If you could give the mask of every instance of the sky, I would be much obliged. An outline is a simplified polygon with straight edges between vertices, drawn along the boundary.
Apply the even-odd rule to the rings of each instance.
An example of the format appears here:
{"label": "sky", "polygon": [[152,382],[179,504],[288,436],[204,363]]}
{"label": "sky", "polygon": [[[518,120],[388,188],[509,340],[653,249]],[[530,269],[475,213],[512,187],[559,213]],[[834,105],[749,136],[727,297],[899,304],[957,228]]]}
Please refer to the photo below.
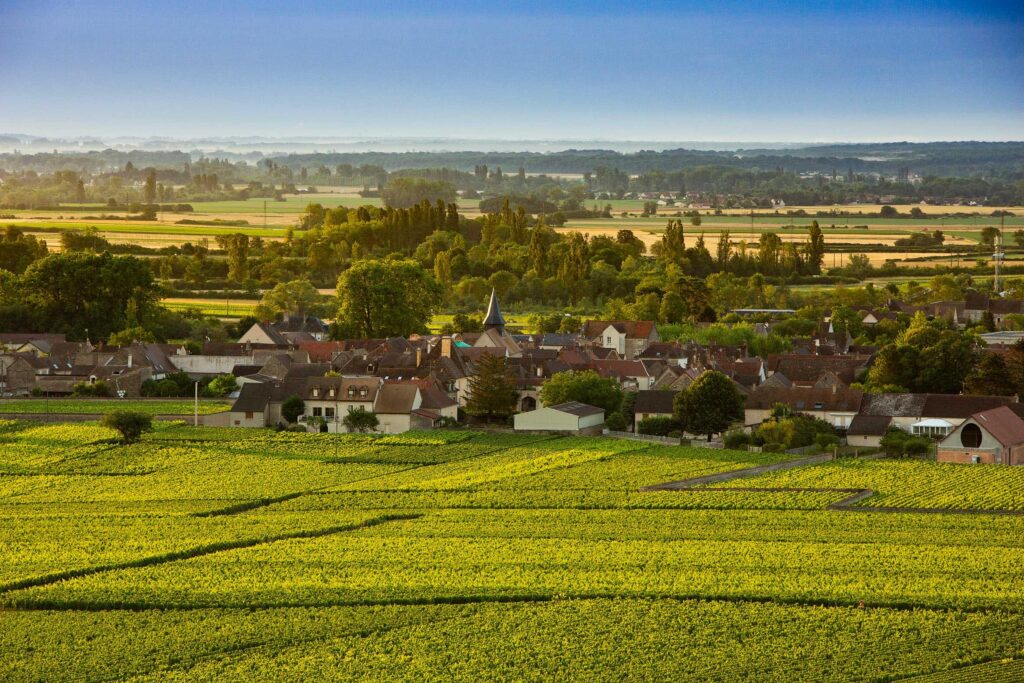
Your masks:
{"label": "sky", "polygon": [[0,132],[55,136],[354,136],[525,139],[693,140],[788,142],[924,140],[1024,140],[1024,15],[1013,2],[772,2],[533,2],[412,2],[152,0],[93,1],[1,0],[0,5]]}

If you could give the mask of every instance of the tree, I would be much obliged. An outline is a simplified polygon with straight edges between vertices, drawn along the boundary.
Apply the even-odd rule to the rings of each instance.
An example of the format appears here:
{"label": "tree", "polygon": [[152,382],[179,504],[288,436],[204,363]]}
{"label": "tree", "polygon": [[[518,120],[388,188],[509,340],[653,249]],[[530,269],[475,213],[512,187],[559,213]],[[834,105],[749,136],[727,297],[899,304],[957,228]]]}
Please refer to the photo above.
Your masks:
{"label": "tree", "polygon": [[806,263],[808,271],[813,274],[817,274],[821,272],[821,267],[825,252],[825,242],[823,233],[816,219],[811,226],[809,236],[809,241],[806,248]]}
{"label": "tree", "polygon": [[289,423],[295,423],[299,417],[304,413],[305,409],[304,401],[296,394],[292,394],[285,399],[282,403],[281,410],[282,417]]}
{"label": "tree", "polygon": [[394,208],[408,208],[420,204],[421,201],[426,200],[432,203],[441,200],[446,203],[453,202],[457,199],[456,187],[448,182],[431,180],[420,178],[399,177],[390,179],[381,194],[383,200],[386,206]]}
{"label": "tree", "polygon": [[127,444],[137,442],[141,437],[142,433],[152,431],[152,417],[142,413],[123,410],[116,410],[104,415],[101,421],[101,425],[120,432],[122,443]]}
{"label": "tree", "polygon": [[228,374],[216,376],[207,386],[204,393],[208,396],[215,397],[224,397],[238,390],[239,386],[235,376]]}
{"label": "tree", "polygon": [[248,258],[250,247],[249,237],[241,233],[237,233],[232,235],[216,237],[218,245],[228,253],[228,279],[239,284],[248,278]]}
{"label": "tree", "polygon": [[314,286],[306,279],[298,279],[285,282],[281,282],[265,293],[255,311],[258,316],[266,320],[271,320],[282,314],[303,318],[313,309],[317,306],[322,297]]}
{"label": "tree", "polygon": [[487,418],[507,418],[515,412],[518,399],[518,391],[504,357],[488,353],[481,356],[476,365],[476,373],[470,380],[466,411],[470,415]]}
{"label": "tree", "polygon": [[568,371],[556,373],[541,386],[540,397],[545,406],[549,406],[574,401],[603,408],[607,415],[618,412],[622,406],[623,393],[619,383],[613,378],[602,377],[592,370],[585,371]]}
{"label": "tree", "polygon": [[361,407],[355,408],[349,408],[347,415],[343,418],[342,423],[349,432],[365,433],[375,431],[379,425],[379,421],[376,414]]}
{"label": "tree", "polygon": [[76,252],[67,254],[52,254],[33,263],[18,280],[15,300],[8,301],[6,295],[0,302],[0,307],[9,304],[27,304],[33,312],[32,331],[63,332],[73,338],[84,339],[87,330],[92,338],[106,339],[111,333],[127,328],[129,302],[133,302],[135,321],[145,321],[156,307],[158,288],[148,263],[134,257],[114,257],[107,253],[101,255]]}
{"label": "tree", "polygon": [[676,396],[674,407],[675,418],[689,431],[696,434],[706,434],[710,442],[713,434],[724,431],[734,422],[743,419],[743,397],[732,381],[722,372],[707,370],[695,379],[687,389]]}
{"label": "tree", "polygon": [[147,174],[144,186],[144,200],[147,205],[155,203],[157,193],[156,184],[156,173],[154,169],[150,169]]}
{"label": "tree", "polygon": [[341,303],[336,319],[336,335],[341,337],[372,338],[403,336],[427,332],[427,325],[441,301],[442,293],[441,287],[431,275],[415,262],[410,260],[365,260],[356,263],[341,275],[338,282],[338,296]]}

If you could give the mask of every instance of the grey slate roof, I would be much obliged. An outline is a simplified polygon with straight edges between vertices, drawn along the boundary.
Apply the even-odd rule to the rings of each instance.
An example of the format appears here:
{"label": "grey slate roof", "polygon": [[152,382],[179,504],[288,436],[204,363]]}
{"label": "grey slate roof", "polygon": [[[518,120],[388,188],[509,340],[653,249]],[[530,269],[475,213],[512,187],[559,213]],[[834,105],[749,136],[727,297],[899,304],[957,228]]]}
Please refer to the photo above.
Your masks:
{"label": "grey slate roof", "polygon": [[581,417],[597,414],[603,414],[604,410],[598,407],[573,401],[550,406],[551,409]]}

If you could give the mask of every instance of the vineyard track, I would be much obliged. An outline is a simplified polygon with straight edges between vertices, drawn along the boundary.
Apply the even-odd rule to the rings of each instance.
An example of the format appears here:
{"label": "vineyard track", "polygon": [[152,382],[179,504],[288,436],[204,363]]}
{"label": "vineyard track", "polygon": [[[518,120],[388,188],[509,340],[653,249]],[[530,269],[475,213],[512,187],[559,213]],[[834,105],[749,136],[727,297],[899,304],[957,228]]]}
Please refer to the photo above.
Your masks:
{"label": "vineyard track", "polygon": [[648,492],[664,490],[684,490],[703,485],[722,482],[746,477],[750,477],[770,472],[790,469],[798,467],[820,464],[834,459],[832,455],[826,454],[792,460],[702,476],[643,487],[639,491]]}

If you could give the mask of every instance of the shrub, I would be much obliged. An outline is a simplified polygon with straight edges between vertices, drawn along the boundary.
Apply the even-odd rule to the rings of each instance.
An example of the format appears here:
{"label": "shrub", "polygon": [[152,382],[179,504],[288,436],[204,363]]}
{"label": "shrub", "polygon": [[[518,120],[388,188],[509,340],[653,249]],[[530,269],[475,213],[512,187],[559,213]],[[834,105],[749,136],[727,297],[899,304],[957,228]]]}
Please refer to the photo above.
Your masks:
{"label": "shrub", "polygon": [[907,456],[918,456],[927,455],[930,451],[931,443],[927,438],[921,437],[916,437],[912,436],[903,442],[903,454]]}
{"label": "shrub", "polygon": [[129,411],[117,410],[104,415],[101,421],[103,426],[116,430],[121,434],[122,443],[129,444],[138,441],[143,432],[152,431],[152,417],[142,413]]}
{"label": "shrub", "polygon": [[616,431],[626,431],[627,427],[624,416],[619,412],[612,412],[606,420],[606,426],[609,430]]}
{"label": "shrub", "polygon": [[72,396],[77,397],[111,397],[113,393],[108,385],[103,379],[91,384],[87,382],[80,382],[74,385]]}
{"label": "shrub", "polygon": [[659,416],[642,419],[637,426],[637,433],[642,434],[665,436],[669,436],[671,431],[679,431],[679,424],[674,418]]}
{"label": "shrub", "polygon": [[726,448],[733,449],[743,449],[752,442],[752,438],[746,431],[738,430],[730,430],[723,435],[723,442]]}
{"label": "shrub", "polygon": [[767,443],[762,448],[762,452],[771,453],[780,453],[785,451],[786,449],[785,445],[780,443]]}
{"label": "shrub", "polygon": [[835,436],[830,434],[820,433],[815,438],[815,443],[819,449],[824,451],[830,449],[838,443],[838,438]]}
{"label": "shrub", "polygon": [[293,394],[282,401],[281,413],[282,417],[289,423],[295,423],[300,415],[304,413],[305,407],[304,402],[297,394]]}
{"label": "shrub", "polygon": [[904,454],[904,443],[911,438],[910,434],[900,429],[894,427],[890,427],[880,441],[881,446],[886,455],[893,456],[898,456]]}
{"label": "shrub", "polygon": [[348,431],[353,432],[363,433],[375,431],[379,425],[379,421],[375,413],[368,411],[362,407],[356,408],[349,408],[347,415],[343,418],[342,422]]}

